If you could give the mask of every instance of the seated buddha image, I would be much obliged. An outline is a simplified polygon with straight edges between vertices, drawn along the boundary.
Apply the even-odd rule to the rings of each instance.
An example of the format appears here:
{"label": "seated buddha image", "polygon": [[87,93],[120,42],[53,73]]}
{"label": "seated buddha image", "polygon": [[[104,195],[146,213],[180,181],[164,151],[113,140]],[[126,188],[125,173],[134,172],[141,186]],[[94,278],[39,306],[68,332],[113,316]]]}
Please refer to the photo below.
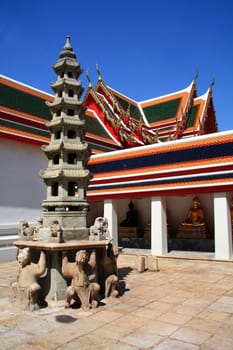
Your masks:
{"label": "seated buddha image", "polygon": [[138,221],[138,217],[137,212],[134,208],[134,205],[132,201],[130,201],[129,205],[129,209],[126,214],[126,219],[121,222],[120,225],[122,227],[132,227],[137,226]]}
{"label": "seated buddha image", "polygon": [[192,203],[192,207],[189,209],[187,218],[179,224],[179,231],[177,237],[178,238],[188,239],[191,238],[197,239],[202,238],[207,238],[206,227],[205,219],[204,215],[204,211],[201,207],[200,202],[198,197],[194,197]]}
{"label": "seated buddha image", "polygon": [[188,216],[180,225],[182,228],[190,228],[188,229],[195,228],[204,227],[205,225],[204,210],[201,208],[199,199],[197,198],[199,197],[194,197],[193,200],[192,207],[189,209]]}

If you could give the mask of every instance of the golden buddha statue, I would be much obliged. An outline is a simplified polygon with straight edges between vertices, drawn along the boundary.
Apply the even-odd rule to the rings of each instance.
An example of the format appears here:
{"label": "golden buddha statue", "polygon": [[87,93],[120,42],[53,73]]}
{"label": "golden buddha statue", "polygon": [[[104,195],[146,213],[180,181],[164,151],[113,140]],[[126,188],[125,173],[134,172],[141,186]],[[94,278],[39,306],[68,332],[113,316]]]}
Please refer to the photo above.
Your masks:
{"label": "golden buddha statue", "polygon": [[193,200],[192,207],[189,209],[188,216],[184,221],[180,223],[179,229],[178,238],[206,238],[206,227],[204,215],[204,211],[201,207],[200,202],[198,197],[194,197]]}

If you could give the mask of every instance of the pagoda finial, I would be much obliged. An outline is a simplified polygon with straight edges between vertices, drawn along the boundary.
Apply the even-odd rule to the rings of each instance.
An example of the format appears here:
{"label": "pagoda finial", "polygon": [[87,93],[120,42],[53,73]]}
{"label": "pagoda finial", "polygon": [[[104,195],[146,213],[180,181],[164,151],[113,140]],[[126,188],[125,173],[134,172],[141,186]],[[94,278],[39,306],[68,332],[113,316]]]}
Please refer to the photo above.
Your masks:
{"label": "pagoda finial", "polygon": [[70,40],[70,36],[68,34],[66,37],[66,41],[64,46],[63,51],[61,51],[59,56],[60,58],[64,58],[67,57],[76,59],[76,55],[73,50]]}
{"label": "pagoda finial", "polygon": [[92,88],[92,84],[90,79],[88,70],[86,70],[86,77],[88,81],[88,87],[91,88]]}
{"label": "pagoda finial", "polygon": [[196,71],[194,78],[195,83],[199,75],[199,72],[197,68]]}
{"label": "pagoda finial", "polygon": [[64,50],[68,50],[73,51],[73,49],[70,42],[70,37],[68,34],[66,37],[66,42],[64,48]]}
{"label": "pagoda finial", "polygon": [[215,78],[213,77],[209,88],[211,93],[212,93],[212,89],[215,83]]}
{"label": "pagoda finial", "polygon": [[98,64],[96,62],[96,69],[98,76],[98,81],[102,81],[102,77],[100,72]]}

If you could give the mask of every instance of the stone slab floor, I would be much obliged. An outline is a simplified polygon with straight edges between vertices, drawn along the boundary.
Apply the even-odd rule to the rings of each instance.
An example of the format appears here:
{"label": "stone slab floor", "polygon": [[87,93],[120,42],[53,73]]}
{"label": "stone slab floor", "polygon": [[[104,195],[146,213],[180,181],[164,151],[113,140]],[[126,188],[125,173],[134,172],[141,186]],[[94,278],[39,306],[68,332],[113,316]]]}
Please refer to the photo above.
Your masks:
{"label": "stone slab floor", "polygon": [[12,349],[17,350],[65,350],[82,349],[125,350],[146,349],[169,350],[233,350],[233,262],[219,262],[203,260],[168,258],[159,258],[159,272],[148,271],[141,273],[136,270],[137,264],[134,256],[121,254],[118,261],[121,281],[122,295],[116,299],[102,300],[100,305],[97,309],[85,312],[79,309],[64,309],[63,301],[51,304],[46,308],[34,312],[20,311],[14,308],[9,284],[15,278],[17,271],[17,262],[0,263],[0,350]]}

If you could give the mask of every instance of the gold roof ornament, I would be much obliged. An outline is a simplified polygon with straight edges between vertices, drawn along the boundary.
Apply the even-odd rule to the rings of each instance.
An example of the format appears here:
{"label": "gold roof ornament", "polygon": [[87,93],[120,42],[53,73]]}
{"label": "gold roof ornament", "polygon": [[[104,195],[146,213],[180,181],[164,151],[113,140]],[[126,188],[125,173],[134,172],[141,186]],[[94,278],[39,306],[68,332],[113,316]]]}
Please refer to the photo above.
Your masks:
{"label": "gold roof ornament", "polygon": [[88,87],[91,88],[92,88],[92,84],[90,79],[88,70],[86,70],[86,77],[88,81]]}
{"label": "gold roof ornament", "polygon": [[98,76],[98,81],[102,81],[102,76],[100,72],[98,64],[96,62],[96,69]]}
{"label": "gold roof ornament", "polygon": [[212,89],[215,83],[215,78],[213,77],[209,88],[211,93],[212,93]]}
{"label": "gold roof ornament", "polygon": [[199,72],[197,68],[196,71],[193,81],[194,80],[195,83],[199,75]]}

